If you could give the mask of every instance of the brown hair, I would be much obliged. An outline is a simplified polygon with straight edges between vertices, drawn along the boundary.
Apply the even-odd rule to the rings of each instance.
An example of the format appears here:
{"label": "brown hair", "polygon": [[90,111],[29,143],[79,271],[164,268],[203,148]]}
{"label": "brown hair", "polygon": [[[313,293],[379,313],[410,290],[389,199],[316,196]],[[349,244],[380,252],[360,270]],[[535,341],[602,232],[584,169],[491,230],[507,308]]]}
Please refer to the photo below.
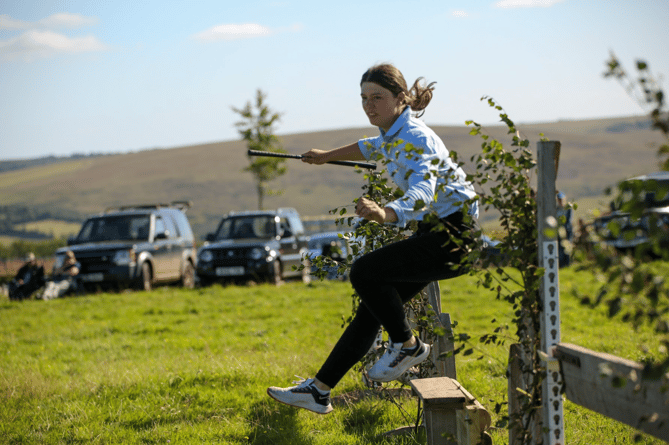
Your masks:
{"label": "brown hair", "polygon": [[405,93],[407,99],[406,104],[411,106],[412,110],[422,112],[417,114],[418,117],[422,116],[425,110],[432,98],[435,81],[425,85],[422,81],[424,80],[421,76],[415,81],[411,89],[407,89],[407,84],[400,70],[391,64],[378,64],[368,69],[363,75],[360,84],[367,82],[372,82],[392,92],[395,98],[401,93]]}

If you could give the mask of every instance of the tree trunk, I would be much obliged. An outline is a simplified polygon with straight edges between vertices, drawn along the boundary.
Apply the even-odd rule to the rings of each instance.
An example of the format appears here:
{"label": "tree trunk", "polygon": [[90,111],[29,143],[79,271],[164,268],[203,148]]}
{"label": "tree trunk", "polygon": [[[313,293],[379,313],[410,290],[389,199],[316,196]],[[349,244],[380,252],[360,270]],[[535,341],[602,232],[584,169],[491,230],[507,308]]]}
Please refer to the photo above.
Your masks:
{"label": "tree trunk", "polygon": [[257,184],[258,202],[258,210],[264,210],[264,188],[262,182],[258,182]]}

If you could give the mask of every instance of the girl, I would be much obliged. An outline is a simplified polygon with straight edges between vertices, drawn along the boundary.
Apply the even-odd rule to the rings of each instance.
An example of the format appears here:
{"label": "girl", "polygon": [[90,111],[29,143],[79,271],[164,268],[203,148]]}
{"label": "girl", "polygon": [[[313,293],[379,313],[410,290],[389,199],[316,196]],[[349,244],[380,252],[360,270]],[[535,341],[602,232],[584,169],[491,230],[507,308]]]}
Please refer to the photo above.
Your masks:
{"label": "girl", "polygon": [[[391,64],[380,64],[372,67],[364,73],[360,84],[363,109],[371,124],[379,127],[380,135],[329,151],[313,149],[303,155],[303,162],[320,165],[333,160],[367,160],[379,154],[389,161],[387,168],[397,186],[404,192],[404,196],[384,206],[362,196],[358,201],[355,214],[367,220],[404,227],[411,221],[418,221],[417,230],[412,237],[383,247],[356,260],[350,272],[350,279],[361,300],[357,313],[314,378],[299,382],[297,386],[286,388],[269,387],[268,394],[282,403],[324,414],[331,412],[330,392],[350,368],[363,358],[373,344],[380,326],[384,327],[390,338],[388,349],[367,373],[372,380],[386,382],[394,380],[429,356],[430,347],[414,336],[402,306],[431,282],[454,277],[462,273],[448,265],[461,263],[462,250],[450,238],[457,235],[465,245],[475,241],[462,233],[475,227],[464,223],[462,202],[475,198],[475,193],[464,172],[454,163],[440,138],[418,118],[431,100],[434,82],[424,87],[420,77],[409,90],[401,72]],[[450,231],[430,231],[437,225],[432,218],[424,218],[433,213]],[[468,206],[473,223],[478,215],[478,204]],[[410,153],[404,150],[409,143],[414,148]],[[422,203],[430,203],[428,207],[420,208]]]}

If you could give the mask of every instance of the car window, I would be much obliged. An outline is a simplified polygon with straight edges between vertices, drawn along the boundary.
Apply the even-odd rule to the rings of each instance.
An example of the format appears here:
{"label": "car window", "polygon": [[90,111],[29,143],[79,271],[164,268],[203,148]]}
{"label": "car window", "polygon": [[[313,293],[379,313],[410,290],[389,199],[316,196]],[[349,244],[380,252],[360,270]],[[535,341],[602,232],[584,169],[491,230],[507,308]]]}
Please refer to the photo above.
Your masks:
{"label": "car window", "polygon": [[177,227],[179,230],[181,236],[187,240],[192,241],[194,238],[190,225],[186,216],[183,212],[179,211],[175,211],[173,215],[176,222]]}
{"label": "car window", "polygon": [[166,229],[165,224],[162,218],[163,217],[157,216],[155,222],[155,234],[156,236],[160,234],[165,233]]}
{"label": "car window", "polygon": [[105,241],[128,240],[145,240],[148,238],[149,226],[149,215],[121,215],[119,216],[108,216],[97,218],[91,218],[85,222],[77,238],[78,242],[94,242]]}
{"label": "car window", "polygon": [[179,226],[175,220],[173,214],[170,214],[169,217],[170,222],[171,222],[174,229],[174,236],[177,238],[181,238],[181,232]]}
{"label": "car window", "polygon": [[304,228],[302,223],[299,217],[292,215],[287,216],[287,217],[290,223],[291,231],[292,229],[293,234],[298,235],[303,233],[304,232]]}
{"label": "car window", "polygon": [[280,226],[282,230],[282,236],[286,237],[293,236],[294,234],[288,221],[284,216],[280,220]]}
{"label": "car window", "polygon": [[222,240],[227,239],[267,238],[276,237],[276,229],[273,215],[262,215],[260,216],[251,216],[228,218],[222,221],[216,234],[216,239]]}

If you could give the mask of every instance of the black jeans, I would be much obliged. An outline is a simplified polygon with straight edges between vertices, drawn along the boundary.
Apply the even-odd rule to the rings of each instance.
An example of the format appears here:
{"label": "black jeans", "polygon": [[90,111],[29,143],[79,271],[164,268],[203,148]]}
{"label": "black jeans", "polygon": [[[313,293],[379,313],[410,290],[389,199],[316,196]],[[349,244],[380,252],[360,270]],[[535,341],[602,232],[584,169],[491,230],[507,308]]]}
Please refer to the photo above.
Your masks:
{"label": "black jeans", "polygon": [[469,245],[474,239],[463,239],[462,234],[464,230],[476,229],[476,221],[473,228],[463,225],[462,213],[456,213],[441,220],[450,228],[449,232],[431,232],[432,226],[421,223],[418,230],[412,237],[383,247],[361,257],[353,264],[350,275],[351,282],[361,299],[356,315],[347,327],[320,370],[316,375],[317,379],[333,388],[353,366],[364,357],[372,345],[381,326],[387,331],[393,343],[406,342],[413,335],[403,308],[404,304],[416,295],[431,282],[455,277],[463,274],[463,267],[453,270],[452,264],[460,265],[463,253],[450,237],[455,235]]}

